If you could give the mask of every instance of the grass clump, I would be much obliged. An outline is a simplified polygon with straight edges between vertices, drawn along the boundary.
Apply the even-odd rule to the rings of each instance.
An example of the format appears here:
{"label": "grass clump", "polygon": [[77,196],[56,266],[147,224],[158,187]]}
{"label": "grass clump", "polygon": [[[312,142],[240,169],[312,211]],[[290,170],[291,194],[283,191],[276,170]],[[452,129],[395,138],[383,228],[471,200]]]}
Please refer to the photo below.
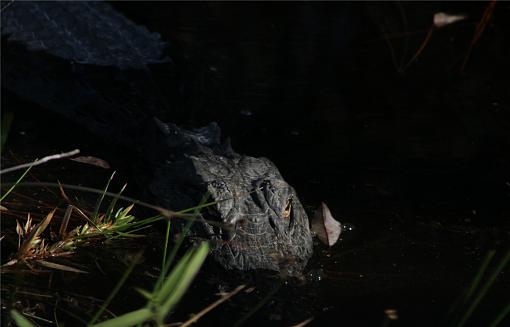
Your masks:
{"label": "grass clump", "polygon": [[[65,210],[53,208],[37,222],[29,212],[24,218],[16,218],[15,233],[18,237],[17,248],[0,267],[0,274],[8,273],[15,278],[8,278],[16,284],[21,280],[17,274],[25,272],[24,268],[28,268],[31,274],[56,270],[66,273],[77,273],[82,274],[87,271],[57,261],[61,257],[72,258],[78,249],[85,247],[101,247],[105,240],[114,241],[118,239],[145,237],[137,232],[150,226],[158,220],[171,218],[179,215],[162,208],[157,216],[139,220],[132,214],[134,203],[124,207],[117,207],[118,199],[126,199],[120,195],[125,187],[119,192],[112,195],[108,190],[113,174],[98,198],[94,210],[88,211],[72,203],[64,191],[64,187],[60,185],[61,194],[68,204]],[[137,253],[126,268],[107,298],[91,316],[88,323],[83,321],[83,317],[78,319],[82,325],[93,326],[129,326],[150,322],[159,326],[163,326],[167,318],[185,293],[209,253],[209,244],[204,242],[188,250],[176,264],[172,264],[187,232],[184,232],[172,247],[169,234],[166,235],[162,261],[164,265],[151,290],[136,289],[141,296],[146,299],[146,304],[142,307],[113,318],[108,308],[125,284],[137,264],[141,262],[143,251]],[[38,320],[59,325],[54,307],[54,322],[34,314],[22,306],[12,306],[21,289],[14,284],[10,293],[8,285],[3,285],[1,293],[9,295],[11,306],[9,316],[15,324],[22,327],[35,326]],[[181,213],[188,221],[185,231],[187,231],[202,208],[206,206],[206,196],[198,207],[185,210]],[[9,211],[4,205],[4,200],[20,183],[33,166],[29,165],[23,174],[1,197],[2,210]],[[46,298],[55,298],[55,307],[57,306],[59,294],[52,294],[51,287]],[[102,205],[106,198],[112,198],[106,210],[101,211]],[[31,291],[29,283],[27,293],[37,294],[35,289]],[[4,235],[15,235],[13,231]],[[6,299],[2,297],[2,302],[6,303]],[[170,225],[168,221],[168,232]]]}
{"label": "grass clump", "polygon": [[[143,220],[135,221],[135,217],[130,213],[135,204],[128,205],[128,207],[115,209],[117,201],[116,197],[112,200],[106,213],[100,214],[99,209],[106,193],[110,182],[114,175],[112,174],[100,198],[92,215],[88,214],[77,206],[68,203],[57,233],[48,233],[47,230],[56,217],[57,208],[50,211],[40,222],[35,224],[29,212],[24,223],[16,219],[16,233],[18,237],[18,248],[9,261],[0,267],[0,272],[15,271],[17,265],[24,264],[32,270],[37,266],[81,273],[85,271],[68,266],[48,261],[50,259],[74,254],[78,247],[96,244],[106,239],[110,239],[114,237],[141,237],[133,233],[153,220]],[[73,213],[84,222],[68,231],[69,224]],[[32,166],[29,166],[23,174],[1,199],[0,204],[6,196],[10,192],[19,184],[21,180],[28,172]],[[64,199],[69,203],[69,198],[61,187],[61,193]],[[125,185],[118,194],[119,197],[125,187]]]}
{"label": "grass clump", "polygon": [[[16,233],[19,239],[17,252],[13,255],[11,260],[1,266],[2,272],[6,272],[7,268],[20,264],[24,264],[28,266],[32,269],[34,263],[45,267],[83,273],[84,271],[67,266],[47,261],[46,259],[72,255],[78,247],[98,243],[106,238],[110,238],[116,235],[125,236],[134,236],[131,231],[134,227],[139,227],[140,223],[134,223],[135,216],[129,214],[134,205],[131,205],[126,208],[120,208],[112,216],[107,218],[107,215],[101,215],[93,221],[83,211],[76,207],[69,205],[62,220],[58,235],[56,240],[51,240],[42,236],[52,221],[55,215],[56,209],[53,209],[39,224],[34,224],[29,213],[25,225],[17,221]],[[79,212],[87,222],[77,226],[70,231],[66,231],[69,220],[73,211]]]}

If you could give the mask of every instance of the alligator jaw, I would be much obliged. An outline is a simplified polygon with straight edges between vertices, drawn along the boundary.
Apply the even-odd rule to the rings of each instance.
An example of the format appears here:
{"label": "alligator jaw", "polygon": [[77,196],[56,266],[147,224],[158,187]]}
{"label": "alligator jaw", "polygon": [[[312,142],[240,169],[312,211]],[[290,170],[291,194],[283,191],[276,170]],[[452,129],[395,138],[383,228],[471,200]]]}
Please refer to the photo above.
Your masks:
{"label": "alligator jaw", "polygon": [[266,159],[258,159],[250,158],[251,163],[255,160],[261,160],[270,167],[271,174],[267,174],[257,181],[257,185],[250,193],[232,198],[232,194],[224,192],[225,188],[219,188],[217,183],[210,184],[208,190],[218,202],[217,209],[222,216],[223,222],[234,228],[227,239],[215,235],[211,236],[214,241],[213,252],[214,257],[226,268],[243,270],[258,269],[267,269],[281,272],[287,275],[297,275],[302,271],[312,253],[312,243],[311,234],[308,228],[308,218],[294,190],[282,179],[275,166]]}

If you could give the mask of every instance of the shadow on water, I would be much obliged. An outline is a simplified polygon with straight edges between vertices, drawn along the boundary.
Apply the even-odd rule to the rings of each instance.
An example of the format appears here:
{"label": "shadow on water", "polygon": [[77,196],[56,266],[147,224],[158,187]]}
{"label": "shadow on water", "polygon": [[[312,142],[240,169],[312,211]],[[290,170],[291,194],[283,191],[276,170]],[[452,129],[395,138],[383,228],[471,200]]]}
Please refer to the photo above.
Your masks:
{"label": "shadow on water", "polygon": [[[190,126],[217,120],[237,152],[270,158],[297,190],[309,214],[320,201],[326,201],[337,219],[357,226],[330,249],[317,244],[303,281],[282,281],[249,273],[223,272],[212,265],[203,271],[175,314],[181,320],[217,299],[215,294],[245,281],[257,285],[255,291],[234,297],[198,323],[204,325],[232,325],[246,316],[245,325],[292,325],[313,317],[312,326],[360,325],[381,326],[394,309],[399,318],[388,325],[443,325],[449,308],[469,284],[489,250],[496,249],[499,256],[509,248],[510,188],[510,114],[508,80],[510,12],[504,4],[498,4],[492,21],[472,53],[466,69],[461,74],[458,70],[486,4],[385,4],[312,3],[243,4],[199,3],[192,5],[168,3],[143,4],[115,3],[115,7],[134,21],[160,33],[170,44],[169,51],[174,66],[171,76],[165,68],[152,67],[152,76],[160,94],[169,95],[166,106],[155,113],[163,119]],[[136,180],[131,174],[132,160],[121,150],[115,149],[67,120],[21,101],[3,90],[2,107],[16,109],[16,117],[7,147],[21,159],[78,147],[108,160],[129,183]],[[510,290],[509,280],[504,272],[469,321],[472,326],[486,325],[501,311]],[[466,12],[468,20],[437,31],[417,61],[399,73],[421,44],[429,28],[432,15],[438,11]],[[74,183],[106,180],[105,174],[73,163],[54,163],[41,175],[46,179],[73,179]],[[148,260],[158,254],[157,245],[148,244]],[[8,151],[3,154],[3,166],[12,160]],[[137,306],[124,299],[127,306]],[[250,313],[260,303],[260,310]]]}

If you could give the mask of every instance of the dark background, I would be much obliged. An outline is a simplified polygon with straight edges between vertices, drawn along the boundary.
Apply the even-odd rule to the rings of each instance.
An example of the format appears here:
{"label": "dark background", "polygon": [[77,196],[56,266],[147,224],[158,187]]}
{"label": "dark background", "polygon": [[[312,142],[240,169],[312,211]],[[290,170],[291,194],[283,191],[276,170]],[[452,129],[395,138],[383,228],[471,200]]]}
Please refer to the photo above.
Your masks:
{"label": "dark background", "polygon": [[[372,205],[408,208],[425,207],[458,210],[460,215],[476,210],[487,215],[477,220],[499,221],[502,206],[507,207],[509,186],[510,128],[508,61],[509,49],[509,9],[506,3],[498,4],[491,21],[472,51],[465,67],[460,71],[477,24],[488,3],[389,3],[243,3],[145,4],[115,3],[116,7],[136,22],[160,33],[169,43],[169,55],[174,60],[173,77],[177,82],[178,94],[168,100],[168,107],[162,115],[181,124],[195,126],[217,121],[238,152],[256,156],[266,156],[276,162],[283,174],[314,200],[342,203],[339,207],[367,205],[367,199],[348,199],[353,184],[361,184],[366,193],[386,194],[389,198]],[[433,14],[441,11],[467,15],[468,19],[435,32],[416,61],[407,65],[430,29]],[[175,84],[165,82],[165,72],[154,76],[163,94],[175,94]]]}
{"label": "dark background", "polygon": [[[338,220],[355,224],[356,230],[330,250],[319,245],[306,273],[311,281],[306,286],[283,288],[247,324],[289,325],[315,315],[315,325],[361,324],[378,325],[384,320],[384,309],[398,309],[401,325],[430,325],[444,321],[448,309],[473,276],[488,249],[507,249],[510,212],[510,108],[509,103],[510,5],[498,1],[492,17],[462,68],[476,29],[488,2],[285,3],[153,3],[116,2],[112,5],[136,23],[160,34],[169,44],[167,52],[173,63],[150,66],[148,102],[156,98],[151,114],[190,128],[216,120],[238,153],[267,157],[276,163],[284,177],[294,186],[309,213],[321,200],[327,203]],[[16,108],[16,117],[6,149],[27,155],[79,147],[87,154],[97,155],[110,161],[117,170],[130,172],[128,166],[136,163],[125,149],[112,147],[108,141],[89,133],[77,124],[22,101],[2,88],[2,107]],[[254,300],[246,296],[214,312],[203,324],[233,324],[269,292],[262,284]],[[470,324],[474,326],[490,322],[508,297],[509,279],[504,273]],[[467,14],[467,20],[434,31],[416,61],[409,63],[431,29],[433,13]],[[193,312],[216,299],[209,290],[186,297],[177,318]],[[104,94],[114,94],[117,90],[105,87]],[[107,85],[112,74],[102,77]],[[125,172],[126,180],[137,179]]]}

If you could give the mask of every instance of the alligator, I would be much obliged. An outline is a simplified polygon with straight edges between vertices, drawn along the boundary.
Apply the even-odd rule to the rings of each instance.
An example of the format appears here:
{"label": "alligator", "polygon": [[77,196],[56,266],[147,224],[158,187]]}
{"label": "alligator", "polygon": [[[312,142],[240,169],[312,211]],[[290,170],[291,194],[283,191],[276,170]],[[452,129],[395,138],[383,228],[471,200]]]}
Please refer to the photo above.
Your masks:
{"label": "alligator", "polygon": [[[236,153],[228,141],[222,141],[219,125],[213,122],[204,127],[187,129],[172,123],[165,123],[151,115],[151,109],[162,104],[145,84],[150,71],[147,67],[152,64],[165,65],[172,61],[162,54],[166,46],[159,35],[135,24],[109,4],[101,2],[35,2],[10,2],[2,8],[2,87],[22,98],[59,113],[84,126],[101,137],[131,150],[149,165],[148,171],[153,172],[149,188],[158,203],[169,209],[178,210],[194,206],[207,191],[217,203],[215,208],[204,213],[205,218],[194,223],[191,234],[198,239],[204,237],[211,241],[212,255],[224,268],[240,270],[272,270],[287,275],[296,275],[302,272],[312,254],[313,243],[307,215],[294,189],[284,180],[277,167],[267,158],[256,158]],[[116,94],[108,94],[113,88],[104,88],[105,83],[120,87]]]}

